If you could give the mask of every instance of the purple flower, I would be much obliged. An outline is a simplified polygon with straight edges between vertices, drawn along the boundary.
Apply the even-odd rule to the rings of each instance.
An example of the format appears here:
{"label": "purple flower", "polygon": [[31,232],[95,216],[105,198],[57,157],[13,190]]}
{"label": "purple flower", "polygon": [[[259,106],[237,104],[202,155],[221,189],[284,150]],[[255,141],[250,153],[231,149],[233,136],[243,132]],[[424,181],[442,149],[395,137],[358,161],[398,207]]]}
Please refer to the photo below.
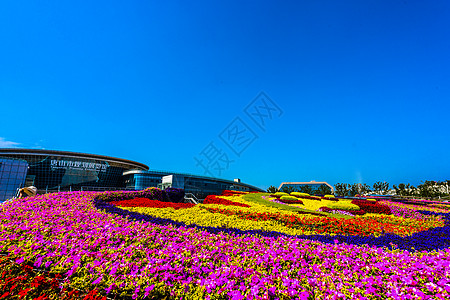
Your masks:
{"label": "purple flower", "polygon": [[15,263],[20,264],[24,262],[24,259],[25,258],[21,257],[15,261],[17,262]]}
{"label": "purple flower", "polygon": [[41,266],[43,258],[41,255],[35,262],[34,265],[37,269],[38,268]]}
{"label": "purple flower", "polygon": [[93,284],[98,284],[102,281],[103,277],[103,275],[102,275],[100,276],[99,276],[96,280],[91,283]]}

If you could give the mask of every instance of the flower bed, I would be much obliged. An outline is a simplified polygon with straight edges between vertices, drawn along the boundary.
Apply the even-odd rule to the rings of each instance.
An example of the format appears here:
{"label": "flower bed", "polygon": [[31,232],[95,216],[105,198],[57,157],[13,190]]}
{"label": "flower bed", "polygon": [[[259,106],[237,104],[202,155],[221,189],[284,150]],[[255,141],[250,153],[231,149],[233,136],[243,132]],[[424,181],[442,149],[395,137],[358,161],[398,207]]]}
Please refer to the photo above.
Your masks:
{"label": "flower bed", "polygon": [[[215,208],[205,208],[208,212],[224,214],[228,216],[235,215],[245,220],[262,221],[273,220],[281,224],[290,228],[302,228],[313,233],[318,234],[326,233],[331,234],[340,234],[366,236],[374,234],[379,236],[383,233],[394,233],[400,236],[405,236],[410,234],[427,230],[435,226],[435,224],[429,224],[416,220],[394,220],[388,217],[378,216],[373,215],[366,218],[356,219],[337,219],[330,217],[313,217],[305,218],[301,216],[276,214],[270,213],[257,213],[245,212],[238,210],[234,210]],[[357,213],[360,211],[351,211],[351,213]]]}
{"label": "flower bed", "polygon": [[151,187],[141,191],[109,191],[98,194],[99,195],[95,198],[99,201],[109,202],[116,201],[127,200],[137,198],[146,198],[160,201],[164,202],[168,202],[169,200],[168,196],[167,196],[166,192],[160,189]]}
{"label": "flower bed", "polygon": [[125,200],[113,202],[114,205],[124,207],[143,207],[164,208],[171,207],[175,209],[179,209],[190,208],[194,206],[195,206],[195,204],[189,203],[184,203],[164,202],[156,200],[152,200],[147,198],[134,198],[136,199]]}
{"label": "flower bed", "polygon": [[235,206],[246,207],[250,207],[250,205],[242,203],[232,201],[213,195],[209,195],[204,199],[203,204],[216,204],[228,206],[232,205]]}
{"label": "flower bed", "polygon": [[[419,212],[431,218],[423,221],[382,214],[343,219],[335,225],[356,223],[378,231],[377,226],[385,226],[386,233],[392,227],[419,227],[428,222],[437,222],[438,217],[446,222],[444,226],[402,237],[396,234],[385,234],[380,237],[355,235],[324,235],[294,236],[267,230],[248,230],[211,226],[199,226],[194,222],[190,224],[128,211],[104,201],[104,193],[74,192],[43,195],[16,200],[0,205],[0,252],[4,252],[21,267],[26,264],[42,268],[48,274],[63,274],[60,285],[68,290],[98,291],[99,296],[120,299],[288,299],[402,299],[408,296],[412,299],[446,299],[450,297],[450,249],[448,215],[431,212]],[[184,214],[192,210],[209,212],[199,206],[178,210],[167,208],[144,208]],[[257,205],[251,207],[227,206],[227,210],[251,211]],[[306,218],[313,225],[318,224],[317,217]],[[209,204],[210,209],[221,208],[216,204]],[[329,223],[334,218],[323,217]],[[220,213],[211,214],[234,218]],[[269,221],[251,221],[262,224]]]}
{"label": "flower bed", "polygon": [[365,211],[368,213],[391,214],[391,212],[389,206],[379,204],[378,202],[374,202],[362,199],[356,199],[351,201],[351,203],[356,205],[360,207],[360,209]]}
{"label": "flower bed", "polygon": [[363,215],[367,213],[363,210],[351,210],[342,208],[322,207],[317,211],[319,211],[331,213],[345,214],[350,216],[361,215]]}
{"label": "flower bed", "polygon": [[303,201],[297,198],[298,197],[290,196],[281,196],[278,201],[279,201],[286,204],[303,204]]}
{"label": "flower bed", "polygon": [[42,270],[34,269],[28,264],[18,264],[11,260],[5,256],[0,256],[0,299],[24,299],[47,300],[53,299],[72,300],[78,299],[95,300],[106,300],[107,298],[99,294],[98,290],[94,290],[82,292],[82,291],[64,288],[60,289],[59,284],[64,277],[60,274],[50,274]]}
{"label": "flower bed", "polygon": [[[221,196],[226,196],[243,195],[248,194],[249,192],[235,191],[228,190],[224,190],[221,194]],[[252,192],[250,192],[250,193],[254,193]]]}
{"label": "flower bed", "polygon": [[395,207],[404,208],[410,210],[421,211],[425,211],[439,213],[445,213],[449,212],[445,209],[440,208],[436,207],[433,205],[429,205],[427,206],[407,204],[390,201],[380,201],[379,203],[383,205],[389,206],[390,208]]}

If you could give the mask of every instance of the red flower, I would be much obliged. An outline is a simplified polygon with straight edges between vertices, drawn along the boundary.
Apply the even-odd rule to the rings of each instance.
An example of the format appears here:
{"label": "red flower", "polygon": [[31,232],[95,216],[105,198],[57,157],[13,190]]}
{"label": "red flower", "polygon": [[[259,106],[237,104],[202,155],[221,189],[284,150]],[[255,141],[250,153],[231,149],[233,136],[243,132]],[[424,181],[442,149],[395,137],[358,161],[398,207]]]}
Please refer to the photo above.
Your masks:
{"label": "red flower", "polygon": [[0,299],[5,298],[11,293],[7,292],[3,294],[0,298]]}
{"label": "red flower", "polygon": [[172,207],[176,209],[190,208],[191,207],[195,206],[195,204],[189,203],[182,203],[164,202],[156,200],[152,200],[147,198],[137,198],[133,199],[114,202],[111,203],[117,206],[128,207],[144,207],[163,208]]}
{"label": "red flower", "polygon": [[224,190],[221,195],[222,196],[230,196],[239,195],[243,195],[247,194],[247,192],[235,191],[228,190]]}
{"label": "red flower", "polygon": [[209,195],[204,199],[203,204],[217,204],[229,206],[231,205],[235,206],[246,207],[250,207],[250,205],[245,204],[232,201],[217,197],[218,196],[213,195]]}
{"label": "red flower", "polygon": [[388,214],[391,214],[391,211],[389,207],[385,205],[381,205],[376,202],[375,203],[373,202],[361,199],[356,199],[351,201],[351,203],[356,205],[360,207],[360,208],[368,213]]}

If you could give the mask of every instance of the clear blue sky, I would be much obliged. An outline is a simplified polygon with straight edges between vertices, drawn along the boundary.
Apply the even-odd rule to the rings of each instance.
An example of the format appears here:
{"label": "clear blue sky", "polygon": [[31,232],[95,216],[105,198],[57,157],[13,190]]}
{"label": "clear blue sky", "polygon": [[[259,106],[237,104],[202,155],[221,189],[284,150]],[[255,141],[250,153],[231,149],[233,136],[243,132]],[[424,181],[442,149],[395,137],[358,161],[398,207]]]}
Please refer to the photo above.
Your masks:
{"label": "clear blue sky", "polygon": [[[364,182],[370,184],[379,180],[395,184],[402,182],[418,184],[423,180],[450,180],[449,131],[450,91],[450,3],[446,1],[136,1],[4,1],[0,3],[0,146],[63,150],[108,155],[147,163],[150,168],[202,174],[204,170],[194,158],[221,164],[222,172],[214,168],[215,176],[230,179],[238,177],[244,182],[265,188],[286,181]],[[263,130],[244,112],[260,92],[264,92],[280,110],[265,119]],[[211,143],[232,161],[228,166],[212,157]],[[239,148],[235,153],[224,143]],[[235,129],[240,135],[229,135]]]}

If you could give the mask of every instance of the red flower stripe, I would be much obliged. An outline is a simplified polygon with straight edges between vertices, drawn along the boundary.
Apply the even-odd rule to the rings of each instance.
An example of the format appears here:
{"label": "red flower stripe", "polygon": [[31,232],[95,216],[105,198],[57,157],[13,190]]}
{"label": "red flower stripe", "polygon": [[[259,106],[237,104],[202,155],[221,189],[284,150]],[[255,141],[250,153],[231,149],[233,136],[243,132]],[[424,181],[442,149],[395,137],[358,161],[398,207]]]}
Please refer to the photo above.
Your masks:
{"label": "red flower stripe", "polygon": [[203,204],[217,204],[229,206],[231,205],[235,206],[246,207],[250,207],[250,205],[245,204],[228,200],[218,197],[214,195],[209,195],[204,199]]}
{"label": "red flower stripe", "polygon": [[303,204],[303,201],[299,199],[297,200],[280,199],[277,200],[286,204]]}
{"label": "red flower stripe", "polygon": [[124,207],[142,207],[163,208],[172,207],[176,209],[179,209],[190,208],[196,205],[195,204],[189,203],[182,203],[164,202],[156,200],[152,200],[147,198],[134,198],[136,199],[124,200],[122,201],[112,202],[113,205]]}
{"label": "red flower stripe", "polygon": [[222,196],[229,196],[240,195],[244,195],[248,193],[249,192],[234,191],[228,190],[224,190],[221,195]]}
{"label": "red flower stripe", "polygon": [[365,200],[361,199],[354,199],[356,200],[352,200],[352,204],[359,206],[361,210],[363,210],[368,213],[388,214],[392,214],[390,209],[388,206],[379,204],[378,203]]}

